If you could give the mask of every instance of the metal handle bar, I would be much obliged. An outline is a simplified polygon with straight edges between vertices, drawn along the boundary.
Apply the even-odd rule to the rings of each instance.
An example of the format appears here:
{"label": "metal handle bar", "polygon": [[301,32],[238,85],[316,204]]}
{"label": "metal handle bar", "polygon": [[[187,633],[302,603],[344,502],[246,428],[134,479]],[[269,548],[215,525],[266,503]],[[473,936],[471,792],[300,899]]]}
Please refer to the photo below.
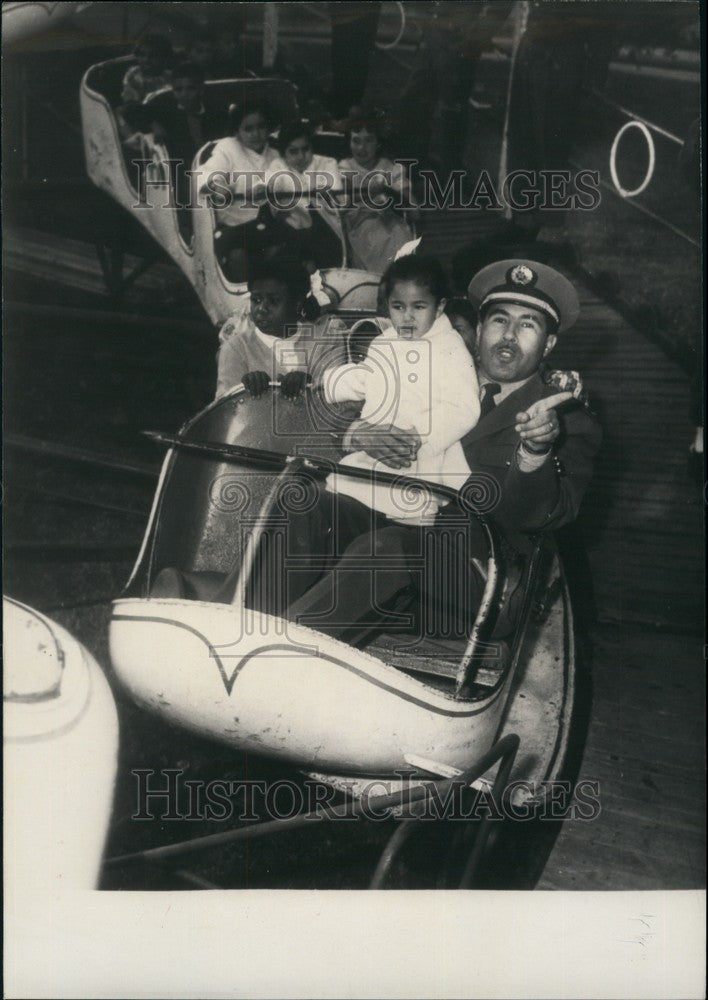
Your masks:
{"label": "metal handle bar", "polygon": [[483,646],[490,628],[490,617],[501,587],[501,576],[498,570],[500,546],[497,531],[472,502],[455,489],[415,477],[357,468],[326,460],[307,454],[290,455],[244,446],[219,443],[190,441],[181,436],[166,435],[159,432],[144,431],[144,435],[161,444],[228,462],[243,461],[266,466],[275,470],[282,470],[294,465],[327,475],[334,473],[375,484],[414,487],[429,491],[433,495],[458,503],[462,510],[467,510],[468,516],[476,518],[485,536],[489,551],[488,574],[483,594],[464,654],[457,672],[455,697],[462,697],[472,674],[476,655]]}

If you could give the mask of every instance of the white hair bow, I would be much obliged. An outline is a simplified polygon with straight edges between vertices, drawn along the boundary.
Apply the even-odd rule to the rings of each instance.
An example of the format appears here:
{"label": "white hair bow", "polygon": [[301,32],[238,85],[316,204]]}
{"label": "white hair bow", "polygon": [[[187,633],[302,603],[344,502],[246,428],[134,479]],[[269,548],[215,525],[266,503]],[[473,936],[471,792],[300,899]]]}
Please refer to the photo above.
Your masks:
{"label": "white hair bow", "polygon": [[415,238],[417,239],[409,241],[402,245],[395,255],[394,261],[398,259],[415,253],[416,250],[421,241],[422,237]]}
{"label": "white hair bow", "polygon": [[324,290],[322,277],[320,271],[316,270],[310,275],[310,292],[320,306],[332,305],[331,299]]}

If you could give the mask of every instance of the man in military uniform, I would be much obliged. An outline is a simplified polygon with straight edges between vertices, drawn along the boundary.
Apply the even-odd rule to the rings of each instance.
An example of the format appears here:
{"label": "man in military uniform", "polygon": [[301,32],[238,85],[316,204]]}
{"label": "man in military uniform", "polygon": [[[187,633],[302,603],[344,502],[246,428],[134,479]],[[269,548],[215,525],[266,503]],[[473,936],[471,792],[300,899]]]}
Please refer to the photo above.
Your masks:
{"label": "man in military uniform", "polygon": [[[571,374],[558,372],[549,378],[546,361],[558,338],[575,323],[580,309],[574,286],[555,269],[533,261],[514,259],[497,262],[482,269],[471,281],[467,293],[478,309],[476,355],[481,405],[480,421],[461,441],[469,469],[460,471],[460,486],[502,528],[513,551],[525,556],[531,548],[530,534],[559,528],[574,521],[593,472],[593,462],[601,441],[601,427],[578,396],[579,383]],[[448,582],[457,574],[458,631],[465,632],[474,619],[485,586],[483,567],[489,553],[486,538],[478,524],[453,504],[440,511],[435,526],[437,558]],[[351,447],[361,447],[374,457],[405,472],[419,445],[413,433],[395,427],[386,432],[356,425],[349,433]],[[512,559],[506,571],[512,571],[497,632],[512,624],[520,592],[521,575]],[[436,569],[423,585],[428,595],[441,593]],[[446,600],[455,603],[454,588],[445,587]],[[461,525],[466,545],[459,546]]]}
{"label": "man in military uniform", "polygon": [[542,377],[545,361],[561,334],[575,324],[579,311],[578,297],[571,283],[553,268],[530,261],[506,260],[484,267],[471,281],[467,292],[479,309],[476,350],[483,416],[461,443],[472,473],[487,472],[499,486],[500,498],[494,517],[510,530],[528,532],[560,527],[574,520],[592,474],[593,461],[601,440],[600,426],[580,400],[574,398],[574,380],[561,372],[556,380]]}
{"label": "man in military uniform", "polygon": [[[582,388],[573,373],[549,373],[545,361],[561,334],[574,324],[580,310],[577,295],[571,283],[554,269],[532,261],[506,260],[484,267],[471,281],[467,293],[479,310],[476,349],[482,413],[478,423],[461,442],[471,474],[466,487],[471,496],[480,496],[497,524],[502,528],[513,553],[528,554],[531,534],[560,528],[574,521],[593,472],[593,462],[601,441],[600,426],[579,397]],[[464,560],[484,560],[488,547],[476,523],[466,521],[466,552],[460,553],[458,546],[443,543],[442,560],[457,561],[458,574],[466,574]],[[521,595],[521,565],[512,558],[505,569],[509,575],[503,606],[497,625],[497,635],[512,625]],[[462,589],[464,607],[459,607],[459,628],[470,628],[484,588],[484,576],[470,569]],[[444,534],[461,514],[453,507],[442,510],[436,527]]]}

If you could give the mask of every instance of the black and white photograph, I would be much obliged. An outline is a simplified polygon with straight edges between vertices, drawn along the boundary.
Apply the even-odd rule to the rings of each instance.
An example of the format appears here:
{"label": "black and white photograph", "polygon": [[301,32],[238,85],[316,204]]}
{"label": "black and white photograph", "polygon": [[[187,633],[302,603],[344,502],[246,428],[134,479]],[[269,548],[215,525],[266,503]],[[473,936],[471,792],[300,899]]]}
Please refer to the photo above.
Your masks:
{"label": "black and white photograph", "polygon": [[695,0],[425,0],[330,2],[2,3],[3,163],[5,997],[37,997],[701,997],[705,995],[705,597],[704,12]]}

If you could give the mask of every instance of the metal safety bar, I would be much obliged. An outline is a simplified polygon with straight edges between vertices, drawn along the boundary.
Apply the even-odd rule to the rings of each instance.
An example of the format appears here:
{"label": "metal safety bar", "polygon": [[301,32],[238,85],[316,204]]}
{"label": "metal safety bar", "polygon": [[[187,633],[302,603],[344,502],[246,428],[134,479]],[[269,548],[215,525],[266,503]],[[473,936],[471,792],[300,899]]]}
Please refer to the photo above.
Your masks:
{"label": "metal safety bar", "polygon": [[371,799],[366,802],[346,802],[342,805],[323,807],[283,819],[271,820],[220,833],[207,835],[137,852],[112,857],[105,861],[106,868],[136,862],[161,862],[166,859],[227,844],[251,840],[274,833],[299,829],[313,822],[364,817],[374,809],[379,817],[382,810],[391,809],[431,797],[433,787],[439,796],[454,786],[468,786],[481,777],[501,759],[502,763],[493,787],[493,794],[498,794],[507,779],[520,743],[519,737],[515,734],[508,734],[493,745],[473,766],[454,778],[415,786]]}
{"label": "metal safety bar", "polygon": [[[494,804],[498,806],[518,751],[520,740],[516,734],[508,734],[497,741],[474,768],[445,784],[450,787],[456,785],[467,787],[477,780],[496,763],[500,761],[500,766],[491,788],[490,794]],[[408,818],[401,821],[386,845],[382,853],[369,886],[372,889],[381,889],[393,863],[415,828],[415,818]],[[478,868],[490,831],[488,814],[480,818],[471,853],[467,862],[459,888],[469,888]],[[435,783],[438,794],[443,786]]]}

